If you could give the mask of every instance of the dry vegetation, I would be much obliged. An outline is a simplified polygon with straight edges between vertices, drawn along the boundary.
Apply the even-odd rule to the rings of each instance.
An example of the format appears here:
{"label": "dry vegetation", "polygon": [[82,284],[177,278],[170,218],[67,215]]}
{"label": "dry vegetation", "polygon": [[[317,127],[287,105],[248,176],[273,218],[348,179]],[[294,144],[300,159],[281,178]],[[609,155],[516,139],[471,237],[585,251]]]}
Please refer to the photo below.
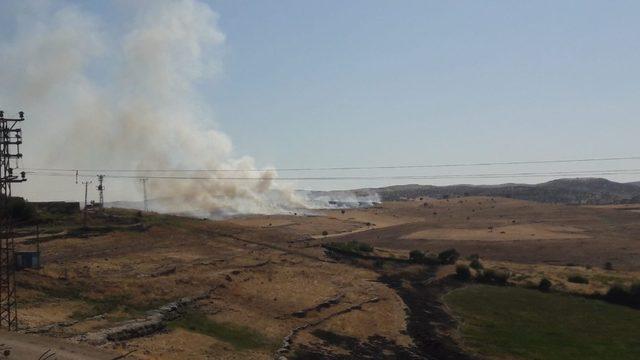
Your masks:
{"label": "dry vegetation", "polygon": [[[127,340],[96,343],[92,346],[123,354],[136,350],[130,356],[141,359],[193,358],[270,359],[291,331],[297,328],[289,354],[320,347],[332,353],[346,353],[337,343],[355,341],[352,345],[365,353],[372,342],[394,353],[415,347],[405,311],[408,303],[401,290],[380,279],[381,273],[391,277],[404,275],[383,262],[344,262],[328,256],[321,245],[333,242],[358,242],[376,247],[369,255],[389,259],[408,259],[410,250],[418,249],[430,255],[451,247],[461,252],[461,260],[478,253],[484,267],[510,272],[509,284],[534,288],[543,277],[551,280],[553,290],[585,294],[602,293],[615,283],[630,284],[640,278],[640,214],[625,208],[552,205],[501,198],[468,197],[445,200],[426,199],[387,203],[368,209],[331,210],[308,214],[239,217],[219,222],[155,214],[138,215],[135,211],[109,210],[110,218],[92,217],[90,232],[76,231],[79,218],[54,221],[44,230],[54,235],[42,242],[44,269],[18,273],[21,327],[74,342],[85,342],[82,337],[145,316],[146,312],[184,297],[200,297],[183,317],[169,322],[166,328],[148,335]],[[431,276],[442,278],[454,273],[455,265],[438,268]],[[399,271],[424,276],[420,266],[406,266]],[[588,285],[568,281],[572,275],[587,277]],[[29,247],[30,236],[21,240],[21,247]],[[603,269],[608,261],[613,269]]]}

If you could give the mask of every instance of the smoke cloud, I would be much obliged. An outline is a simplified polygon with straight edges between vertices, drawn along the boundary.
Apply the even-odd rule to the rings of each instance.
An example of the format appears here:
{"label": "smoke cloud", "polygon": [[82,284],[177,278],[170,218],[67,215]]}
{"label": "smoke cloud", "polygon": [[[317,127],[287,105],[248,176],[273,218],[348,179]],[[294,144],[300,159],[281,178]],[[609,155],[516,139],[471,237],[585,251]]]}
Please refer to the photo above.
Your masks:
{"label": "smoke cloud", "polygon": [[[274,181],[277,177],[275,170],[256,171],[254,160],[247,156],[235,157],[230,137],[215,129],[211,110],[197,89],[221,72],[220,52],[226,38],[217,25],[218,16],[208,5],[194,0],[166,1],[154,0],[119,5],[121,27],[106,24],[107,20],[77,5],[57,2],[29,2],[7,5],[9,13],[15,14],[15,30],[2,39],[0,50],[0,106],[7,112],[25,110],[29,119],[23,126],[25,135],[25,167],[152,169],[219,169],[231,172],[196,174],[210,176],[211,180],[148,180],[148,194],[160,210],[210,215],[245,213],[274,213],[304,207],[305,203],[290,187]],[[18,186],[26,197],[46,200],[79,198],[83,191],[73,178],[45,178],[33,173],[27,184]],[[140,199],[140,185],[133,179],[114,179],[106,177],[107,199]],[[257,180],[231,180],[224,177],[257,177]]]}

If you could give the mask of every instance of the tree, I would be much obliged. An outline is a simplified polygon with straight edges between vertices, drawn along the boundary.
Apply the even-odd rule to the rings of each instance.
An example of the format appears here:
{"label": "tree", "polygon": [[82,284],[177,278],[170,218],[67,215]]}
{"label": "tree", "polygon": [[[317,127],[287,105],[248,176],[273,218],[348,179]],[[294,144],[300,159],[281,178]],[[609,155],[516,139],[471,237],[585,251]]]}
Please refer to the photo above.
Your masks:
{"label": "tree", "polygon": [[418,250],[413,250],[409,253],[409,257],[412,262],[419,263],[423,262],[425,259],[425,255],[422,251]]}
{"label": "tree", "polygon": [[456,250],[452,248],[453,249],[449,249],[442,251],[438,256],[439,261],[440,259],[441,264],[454,264],[458,259],[460,255]]}

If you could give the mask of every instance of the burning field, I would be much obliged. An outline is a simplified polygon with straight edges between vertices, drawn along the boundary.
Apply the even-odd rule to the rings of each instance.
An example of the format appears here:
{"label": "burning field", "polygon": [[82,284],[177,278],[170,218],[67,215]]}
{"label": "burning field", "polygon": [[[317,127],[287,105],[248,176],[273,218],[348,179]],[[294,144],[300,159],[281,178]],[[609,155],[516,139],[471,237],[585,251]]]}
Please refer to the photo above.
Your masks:
{"label": "burning field", "polygon": [[[369,208],[318,211],[315,215],[246,216],[217,221],[116,209],[93,213],[89,229],[71,232],[81,219],[78,215],[52,221],[50,235],[41,237],[43,269],[19,272],[20,323],[23,332],[57,338],[58,344],[73,343],[91,347],[106,354],[122,354],[141,359],[190,358],[318,358],[358,358],[362,353],[378,358],[472,358],[475,351],[457,340],[456,322],[439,298],[462,284],[456,279],[454,266],[410,260],[409,250],[420,250],[429,257],[447,248],[457,248],[461,260],[478,255],[484,266],[511,272],[508,282],[517,287],[535,287],[542,277],[550,278],[556,292],[589,295],[606,292],[613,284],[630,284],[640,278],[637,214],[608,208],[547,205],[510,199],[473,197],[447,200],[409,201],[385,203]],[[589,279],[586,285],[567,280],[576,274]],[[506,236],[510,238],[495,241],[487,236]],[[28,247],[30,237],[24,237],[20,246]]]}
{"label": "burning field", "polygon": [[[604,152],[636,151],[634,109],[603,101],[630,97],[588,92],[585,83],[568,92],[565,85],[578,79],[608,79],[611,74],[595,74],[582,63],[564,69],[547,66],[535,69],[526,51],[463,44],[484,44],[475,29],[496,31],[499,46],[515,30],[554,28],[546,26],[512,26],[498,32],[495,20],[467,29],[486,10],[469,12],[459,28],[415,30],[421,25],[451,24],[439,16],[464,13],[459,9],[414,11],[399,5],[364,17],[341,4],[302,5],[298,17],[292,10],[299,2],[242,4],[224,1],[232,47],[210,2],[192,0],[98,2],[8,1],[0,3],[0,89],[1,157],[0,327],[18,331],[0,333],[0,359],[448,359],[640,359],[640,191],[638,155],[566,157],[602,146]],[[587,56],[567,56],[566,50],[600,49],[581,43],[589,37],[576,30],[581,38],[563,41],[559,58],[584,60]],[[570,74],[572,78],[544,85],[539,74]],[[221,120],[239,140],[237,149],[219,124]],[[25,109],[15,118],[4,118],[4,108]],[[494,54],[461,54],[466,49],[491,49]],[[488,183],[525,178],[543,183]],[[513,38],[517,45],[529,45],[530,34]],[[550,47],[538,43],[531,53],[537,56]],[[518,68],[496,69],[511,58]],[[451,40],[461,28],[465,34],[460,43]],[[593,69],[602,70],[601,50]],[[354,6],[359,11],[373,11],[375,6]],[[451,185],[471,179],[480,185]],[[612,29],[635,22],[614,21]],[[228,74],[222,63],[235,59]],[[622,183],[588,176],[611,176]],[[486,78],[514,83],[483,83]],[[514,19],[511,10],[498,18]],[[565,30],[545,36],[553,40]],[[516,70],[527,69],[521,81]],[[606,139],[617,146],[604,149]],[[548,157],[531,160],[530,153]],[[249,62],[237,62],[242,53]]]}

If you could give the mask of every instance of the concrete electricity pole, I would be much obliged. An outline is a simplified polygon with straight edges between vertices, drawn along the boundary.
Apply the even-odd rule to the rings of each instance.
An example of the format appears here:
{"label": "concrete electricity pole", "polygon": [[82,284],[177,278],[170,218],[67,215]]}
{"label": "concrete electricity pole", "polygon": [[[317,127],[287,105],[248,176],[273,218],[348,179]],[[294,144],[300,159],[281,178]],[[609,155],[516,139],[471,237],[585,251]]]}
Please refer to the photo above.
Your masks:
{"label": "concrete electricity pole", "polygon": [[88,185],[92,183],[92,181],[83,181],[82,184],[85,185],[84,207],[83,222],[83,227],[86,228],[87,228],[87,199],[88,189]]}
{"label": "concrete electricity pole", "polygon": [[13,174],[13,166],[17,167],[17,160],[21,158],[20,147],[22,143],[22,133],[19,124],[24,120],[24,113],[20,110],[18,119],[10,119],[4,118],[4,112],[0,110],[0,204],[1,208],[0,229],[0,327],[12,331],[18,330],[15,270],[15,246],[11,215],[9,211],[9,204],[11,197],[11,184],[26,181],[24,171],[20,173],[20,177]]}
{"label": "concrete electricity pole", "polygon": [[143,187],[144,205],[144,209],[147,213],[148,211],[148,202],[146,188],[146,183],[148,179],[147,178],[143,178],[139,180],[142,182]]}

